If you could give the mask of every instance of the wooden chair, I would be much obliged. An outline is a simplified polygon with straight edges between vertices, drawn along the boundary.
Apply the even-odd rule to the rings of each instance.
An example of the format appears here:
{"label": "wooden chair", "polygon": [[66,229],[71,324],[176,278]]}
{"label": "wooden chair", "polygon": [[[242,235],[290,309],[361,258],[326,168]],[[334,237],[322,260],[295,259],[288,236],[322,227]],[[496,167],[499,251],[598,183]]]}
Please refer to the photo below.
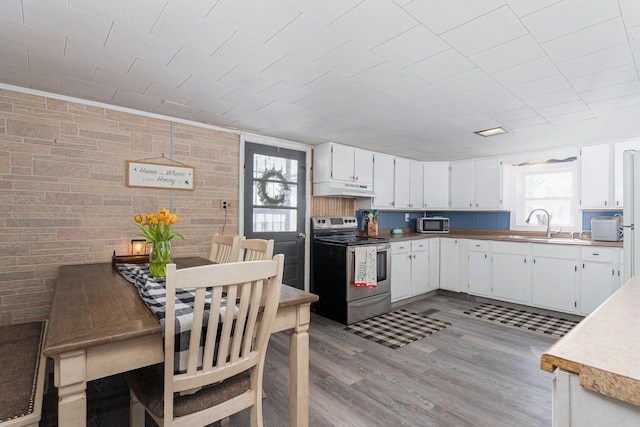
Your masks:
{"label": "wooden chair", "polygon": [[274,245],[274,239],[267,240],[261,239],[245,239],[240,242],[240,259],[244,261],[252,261],[270,259],[273,257]]}
{"label": "wooden chair", "polygon": [[239,236],[221,235],[215,234],[212,239],[212,243],[209,258],[209,260],[218,264],[240,261],[240,241],[246,238],[243,236]]}
{"label": "wooden chair", "polygon": [[[175,289],[195,289],[194,315],[190,336],[186,372],[174,374],[175,333],[165,333],[165,363],[144,368],[125,374],[131,393],[131,426],[144,426],[145,409],[160,426],[203,426],[225,418],[246,408],[251,408],[251,426],[262,426],[262,402],[261,395],[265,353],[270,335],[270,328],[278,307],[284,261],[284,255],[280,254],[270,260],[201,266],[176,270],[175,264],[168,264],[166,281],[167,299],[165,331],[174,331],[176,320]],[[224,293],[227,301],[236,301],[235,310],[221,310],[221,300]],[[205,317],[205,297],[208,287],[212,295],[209,315]],[[261,298],[265,301],[264,309],[259,316]],[[206,326],[206,334],[202,336],[203,326]]]}

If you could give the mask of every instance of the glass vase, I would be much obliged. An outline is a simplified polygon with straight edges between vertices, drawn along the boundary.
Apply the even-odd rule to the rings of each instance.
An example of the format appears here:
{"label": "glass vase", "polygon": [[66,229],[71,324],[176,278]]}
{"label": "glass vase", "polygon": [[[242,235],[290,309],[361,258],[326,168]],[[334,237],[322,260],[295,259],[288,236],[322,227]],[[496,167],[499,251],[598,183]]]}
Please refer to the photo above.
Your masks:
{"label": "glass vase", "polygon": [[155,242],[149,256],[149,261],[150,273],[157,278],[162,278],[166,277],[166,268],[167,264],[172,263],[171,245],[170,241],[161,241],[159,242]]}

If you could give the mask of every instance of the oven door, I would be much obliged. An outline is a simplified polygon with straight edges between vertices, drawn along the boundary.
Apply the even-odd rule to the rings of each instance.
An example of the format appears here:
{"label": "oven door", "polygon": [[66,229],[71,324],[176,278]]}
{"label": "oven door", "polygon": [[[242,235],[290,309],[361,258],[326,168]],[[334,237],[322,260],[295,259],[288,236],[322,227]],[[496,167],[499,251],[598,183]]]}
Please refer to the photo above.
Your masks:
{"label": "oven door", "polygon": [[357,287],[353,285],[355,278],[355,248],[358,246],[349,246],[347,252],[347,263],[346,267],[347,275],[347,302],[354,301],[359,299],[390,292],[390,245],[387,243],[376,245],[376,261],[377,279],[376,288]]}

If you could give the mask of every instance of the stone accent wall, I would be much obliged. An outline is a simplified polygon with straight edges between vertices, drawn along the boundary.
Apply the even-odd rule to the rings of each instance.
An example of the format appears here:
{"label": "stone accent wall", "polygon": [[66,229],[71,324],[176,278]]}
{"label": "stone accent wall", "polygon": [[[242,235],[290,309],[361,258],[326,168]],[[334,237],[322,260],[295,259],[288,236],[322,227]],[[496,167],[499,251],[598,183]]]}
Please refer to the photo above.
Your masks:
{"label": "stone accent wall", "polygon": [[224,217],[221,201],[230,201],[224,234],[238,233],[239,169],[239,135],[181,123],[173,124],[173,160],[195,167],[195,191],[131,188],[124,185],[126,160],[144,160],[164,164],[171,155],[171,121],[29,94],[0,90],[0,258],[0,325],[48,318],[59,265],[110,261],[112,253],[128,254],[130,241],[138,232],[132,218],[138,213],[155,212],[164,207],[170,208],[181,217],[174,230],[185,235],[185,241],[173,239],[173,251],[176,256],[208,256],[211,235],[222,232]]}

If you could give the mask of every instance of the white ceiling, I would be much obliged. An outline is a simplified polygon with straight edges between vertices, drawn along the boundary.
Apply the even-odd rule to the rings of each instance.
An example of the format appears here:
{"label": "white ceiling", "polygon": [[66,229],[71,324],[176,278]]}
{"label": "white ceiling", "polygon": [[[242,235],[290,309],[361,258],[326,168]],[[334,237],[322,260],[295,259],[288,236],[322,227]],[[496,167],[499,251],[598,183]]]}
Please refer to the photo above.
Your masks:
{"label": "white ceiling", "polygon": [[[0,82],[311,144],[332,141],[421,160],[451,160],[498,155],[640,137],[640,0],[627,0],[211,0],[1,0],[0,5]],[[484,139],[472,132],[502,125],[509,133]]]}

